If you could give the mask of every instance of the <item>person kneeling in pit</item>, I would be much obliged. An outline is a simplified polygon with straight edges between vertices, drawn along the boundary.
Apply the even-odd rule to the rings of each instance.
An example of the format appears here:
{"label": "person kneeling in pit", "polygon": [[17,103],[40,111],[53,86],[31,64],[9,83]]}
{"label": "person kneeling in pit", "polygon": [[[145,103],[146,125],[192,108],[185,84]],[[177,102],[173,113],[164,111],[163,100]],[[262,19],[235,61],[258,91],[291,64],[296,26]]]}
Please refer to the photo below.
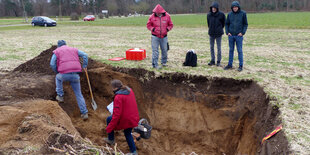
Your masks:
{"label": "person kneeling in pit", "polygon": [[126,86],[124,86],[120,80],[112,80],[111,83],[112,89],[115,95],[114,97],[113,104],[113,111],[111,116],[107,117],[107,126],[106,131],[108,134],[108,138],[104,138],[104,141],[112,146],[115,142],[114,137],[114,130],[124,130],[125,137],[131,152],[131,154],[136,155],[137,155],[136,147],[134,141],[132,134],[132,129],[137,126],[138,126],[139,118],[138,108],[133,90]]}

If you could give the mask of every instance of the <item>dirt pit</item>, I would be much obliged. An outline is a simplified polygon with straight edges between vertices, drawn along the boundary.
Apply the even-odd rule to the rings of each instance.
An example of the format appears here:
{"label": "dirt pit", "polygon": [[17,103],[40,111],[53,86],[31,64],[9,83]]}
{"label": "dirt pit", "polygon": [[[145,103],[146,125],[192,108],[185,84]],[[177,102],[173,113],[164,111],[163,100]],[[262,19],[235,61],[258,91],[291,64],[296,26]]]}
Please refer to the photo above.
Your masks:
{"label": "dirt pit", "polygon": [[[86,121],[82,121],[73,91],[68,83],[64,83],[65,97],[65,103],[58,104],[71,119],[72,124],[81,136],[89,139],[97,145],[104,146],[103,137],[107,136],[106,129],[106,119],[110,114],[105,108],[112,100],[113,95],[110,86],[111,79],[119,79],[134,90],[138,105],[140,117],[148,119],[153,128],[151,139],[137,141],[136,144],[139,154],[189,154],[193,153],[200,154],[289,154],[288,142],[282,130],[263,145],[260,144],[261,140],[282,122],[278,119],[279,112],[277,107],[269,105],[269,98],[260,86],[250,80],[238,80],[223,78],[215,78],[175,73],[164,73],[160,75],[141,69],[116,68],[90,59],[88,69],[94,95],[98,107],[97,111],[92,110],[88,86],[84,73],[80,73],[82,91],[87,103],[90,118]],[[21,65],[8,74],[1,75],[0,86],[0,105],[7,106],[14,106],[22,100],[38,99],[55,100],[55,75],[48,66],[53,51],[56,47],[54,46],[43,52],[37,57]],[[130,152],[122,131],[117,131],[116,136],[117,147],[124,152]],[[10,141],[10,137],[0,143],[0,150]],[[1,128],[4,124],[0,122]]]}

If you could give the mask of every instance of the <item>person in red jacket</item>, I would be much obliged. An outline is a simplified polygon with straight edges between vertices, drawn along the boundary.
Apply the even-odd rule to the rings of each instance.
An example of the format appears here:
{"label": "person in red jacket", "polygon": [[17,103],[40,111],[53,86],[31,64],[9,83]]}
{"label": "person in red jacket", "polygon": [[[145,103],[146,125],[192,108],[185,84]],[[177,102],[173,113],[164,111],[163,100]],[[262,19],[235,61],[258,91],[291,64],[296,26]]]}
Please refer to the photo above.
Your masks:
{"label": "person in red jacket", "polygon": [[147,23],[147,28],[151,31],[152,35],[151,41],[152,49],[152,64],[153,68],[159,69],[162,68],[158,66],[158,59],[159,55],[158,46],[160,46],[162,54],[161,61],[162,66],[167,66],[167,62],[168,56],[167,57],[168,46],[168,42],[167,33],[173,28],[173,24],[169,14],[163,9],[161,5],[158,4],[153,10],[153,14],[149,17],[149,19]]}
{"label": "person in red jacket", "polygon": [[129,147],[132,154],[137,154],[136,148],[135,145],[133,138],[131,134],[133,128],[137,126],[138,126],[139,118],[138,108],[133,90],[126,86],[124,86],[120,80],[112,80],[111,83],[112,89],[115,95],[114,97],[113,104],[113,111],[112,115],[107,118],[107,126],[106,131],[108,134],[108,138],[104,138],[104,141],[111,145],[114,144],[114,130],[120,130],[124,129],[124,133]]}

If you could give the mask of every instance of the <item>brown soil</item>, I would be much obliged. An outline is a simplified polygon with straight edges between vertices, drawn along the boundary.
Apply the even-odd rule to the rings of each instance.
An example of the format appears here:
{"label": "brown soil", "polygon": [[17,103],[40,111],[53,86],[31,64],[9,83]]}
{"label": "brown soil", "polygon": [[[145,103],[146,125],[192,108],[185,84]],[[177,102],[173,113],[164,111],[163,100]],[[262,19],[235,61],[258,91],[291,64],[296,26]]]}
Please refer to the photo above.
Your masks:
{"label": "brown soil", "polygon": [[17,102],[17,103],[5,106],[0,106],[0,127],[1,125],[0,132],[0,152],[7,154],[16,154],[25,148],[29,149],[29,153],[33,153],[30,151],[41,151],[46,152],[43,149],[46,141],[50,134],[54,132],[65,133],[75,135],[80,135],[73,125],[71,121],[69,116],[59,107],[57,102],[52,101],[40,100],[31,100],[23,102]]}
{"label": "brown soil", "polygon": [[[88,69],[94,95],[98,107],[97,111],[92,111],[88,86],[84,73],[80,73],[82,92],[87,102],[90,117],[88,121],[82,121],[73,92],[69,84],[64,84],[65,96],[65,103],[59,104],[71,119],[71,122],[61,122],[68,125],[73,124],[75,129],[64,127],[70,132],[76,129],[82,137],[86,137],[98,145],[106,145],[102,139],[107,136],[105,132],[106,125],[105,120],[109,114],[105,107],[112,101],[113,95],[109,84],[112,79],[119,79],[134,90],[138,105],[140,116],[148,119],[153,128],[151,138],[147,140],[143,139],[136,143],[139,154],[189,154],[193,152],[200,154],[286,154],[290,153],[286,137],[282,131],[260,146],[260,140],[282,122],[278,119],[279,113],[278,108],[269,105],[269,98],[260,86],[251,80],[238,80],[223,78],[215,78],[175,73],[168,73],[157,76],[152,72],[139,68],[130,69],[126,68],[116,68],[90,59]],[[14,71],[4,75],[0,75],[0,101],[1,109],[6,110],[17,106],[16,102],[35,98],[49,100],[55,100],[55,93],[54,74],[49,67],[49,62],[54,47],[42,52],[39,56],[17,67]],[[2,117],[3,113],[1,111],[0,127],[14,127],[1,121],[14,123],[16,128],[26,115],[18,117]],[[124,153],[129,151],[127,144],[122,132],[116,132],[116,139],[117,145]],[[41,108],[40,112],[50,117],[57,115],[57,111],[53,111],[45,104]],[[12,136],[5,136],[4,140],[1,139],[0,148],[4,149],[13,140]],[[36,130],[26,128],[22,130],[43,137],[47,134]],[[65,121],[68,119],[60,117],[58,121]],[[22,112],[27,110],[23,107],[18,107]],[[23,139],[25,134],[17,133]],[[56,106],[53,101],[41,101],[51,103]],[[17,146],[14,148],[23,148],[23,146]],[[24,103],[30,106],[31,102]],[[42,145],[41,141],[36,141]]]}

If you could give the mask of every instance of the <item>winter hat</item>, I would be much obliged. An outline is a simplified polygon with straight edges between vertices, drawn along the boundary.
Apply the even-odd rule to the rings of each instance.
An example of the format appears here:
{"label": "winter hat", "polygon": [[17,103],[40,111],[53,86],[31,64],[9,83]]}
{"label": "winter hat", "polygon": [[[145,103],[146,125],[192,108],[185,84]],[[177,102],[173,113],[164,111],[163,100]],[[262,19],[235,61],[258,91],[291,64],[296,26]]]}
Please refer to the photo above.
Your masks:
{"label": "winter hat", "polygon": [[62,47],[60,46],[66,45],[66,42],[63,40],[58,40],[57,47]]}

